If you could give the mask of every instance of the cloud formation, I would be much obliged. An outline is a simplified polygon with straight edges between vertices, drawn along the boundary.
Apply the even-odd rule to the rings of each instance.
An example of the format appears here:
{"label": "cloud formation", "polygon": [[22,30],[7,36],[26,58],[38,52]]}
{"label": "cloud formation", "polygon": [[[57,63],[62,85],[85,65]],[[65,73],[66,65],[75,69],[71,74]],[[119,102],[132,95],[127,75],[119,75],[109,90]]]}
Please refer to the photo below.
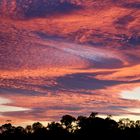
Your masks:
{"label": "cloud formation", "polygon": [[[21,3],[15,3],[16,1],[11,0],[8,5],[7,1],[1,1],[0,8],[5,14],[0,20],[0,100],[1,104],[0,117],[3,122],[9,119],[15,123],[19,123],[37,121],[46,121],[58,120],[60,116],[67,114],[71,114],[75,116],[80,115],[86,115],[93,111],[105,114],[112,114],[116,116],[128,116],[133,115],[134,120],[139,114],[140,101],[137,97],[135,89],[139,89],[140,85],[140,32],[140,27],[139,23],[140,19],[139,4],[138,0],[133,1],[129,0],[125,1],[121,0],[117,1],[111,0],[64,0],[62,1],[58,0],[52,1],[48,0],[42,1],[38,0],[34,1],[17,1]],[[19,15],[14,15],[16,11],[19,11]],[[68,11],[64,10],[68,7]],[[8,7],[11,10],[7,11]],[[133,98],[130,98],[130,93]],[[121,95],[125,93],[125,96]],[[28,19],[24,17],[25,15]]]}

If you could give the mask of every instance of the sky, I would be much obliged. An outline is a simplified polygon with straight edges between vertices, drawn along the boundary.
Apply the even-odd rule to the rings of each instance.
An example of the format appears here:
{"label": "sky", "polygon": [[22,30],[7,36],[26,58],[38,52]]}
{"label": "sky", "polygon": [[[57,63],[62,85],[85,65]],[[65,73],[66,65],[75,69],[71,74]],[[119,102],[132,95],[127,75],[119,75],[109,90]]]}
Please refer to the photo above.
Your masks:
{"label": "sky", "polygon": [[72,115],[76,117],[80,115],[88,115],[92,112],[98,112],[102,115],[110,114],[116,118],[121,118],[140,119],[140,32],[140,0],[51,0],[1,0],[0,3],[0,119],[0,123],[5,123],[10,120],[14,124],[18,124],[23,125],[29,123],[38,121],[43,122],[56,121],[60,120],[61,116],[68,114]]}

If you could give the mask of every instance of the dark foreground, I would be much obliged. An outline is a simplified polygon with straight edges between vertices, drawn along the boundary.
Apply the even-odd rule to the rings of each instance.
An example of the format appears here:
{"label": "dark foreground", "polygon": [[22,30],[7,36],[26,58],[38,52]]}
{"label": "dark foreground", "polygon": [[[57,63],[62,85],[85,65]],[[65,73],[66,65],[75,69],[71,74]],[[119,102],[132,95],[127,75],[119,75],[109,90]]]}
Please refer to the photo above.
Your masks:
{"label": "dark foreground", "polygon": [[108,116],[104,119],[97,116],[97,113],[91,113],[90,117],[80,116],[77,118],[72,117],[74,116],[67,115],[63,116],[59,123],[55,122],[50,123],[47,127],[43,126],[42,124],[38,122],[33,124],[34,125],[29,125],[24,128],[20,126],[17,127],[13,126],[9,123],[0,126],[0,140],[29,140],[54,140],[52,139],[59,140],[95,140],[99,139],[112,140],[125,140],[130,139],[134,140],[136,139],[140,139],[140,121],[132,121],[128,119],[122,119],[118,122],[114,121],[116,120],[111,119],[111,116]]}

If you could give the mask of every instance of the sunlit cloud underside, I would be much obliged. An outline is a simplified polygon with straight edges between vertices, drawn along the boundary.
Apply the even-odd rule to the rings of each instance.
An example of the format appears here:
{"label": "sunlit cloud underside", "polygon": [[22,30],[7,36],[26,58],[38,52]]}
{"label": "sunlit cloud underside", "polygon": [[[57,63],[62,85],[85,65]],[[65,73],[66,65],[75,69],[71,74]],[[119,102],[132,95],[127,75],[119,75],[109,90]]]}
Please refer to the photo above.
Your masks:
{"label": "sunlit cloud underside", "polygon": [[65,1],[54,0],[51,4],[46,0],[46,10],[38,8],[38,3],[41,7],[41,1],[23,1],[17,2],[2,0],[0,3],[0,74],[0,118],[4,124],[5,120],[10,120],[15,124],[21,124],[36,121],[46,122],[59,120],[62,115],[69,114],[76,116],[81,115],[88,115],[92,112],[99,112],[103,117],[107,114],[111,114],[117,119],[120,117],[129,117],[133,119],[138,119],[140,112],[140,53],[140,20],[139,1],[127,1],[119,0],[119,2],[108,0],[97,1],[87,0],[83,1],[79,0],[67,0],[68,8],[64,3]]}

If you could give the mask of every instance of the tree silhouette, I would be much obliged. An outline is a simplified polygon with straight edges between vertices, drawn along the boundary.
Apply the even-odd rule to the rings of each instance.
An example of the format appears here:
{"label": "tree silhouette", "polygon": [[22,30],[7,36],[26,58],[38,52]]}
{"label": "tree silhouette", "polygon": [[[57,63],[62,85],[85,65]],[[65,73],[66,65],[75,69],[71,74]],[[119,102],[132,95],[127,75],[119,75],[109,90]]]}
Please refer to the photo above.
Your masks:
{"label": "tree silhouette", "polygon": [[76,118],[72,116],[68,115],[66,115],[62,116],[62,119],[60,121],[62,124],[68,131],[72,132],[73,131],[72,127],[73,129],[72,122],[73,124],[76,120]]}
{"label": "tree silhouette", "polygon": [[32,132],[32,126],[31,125],[27,125],[25,129],[25,130],[27,134],[31,134]]}
{"label": "tree silhouette", "polygon": [[59,138],[63,139],[67,139],[67,138],[69,134],[69,132],[64,128],[63,127],[60,123],[54,122],[50,123],[49,123],[47,127],[48,132],[49,136],[49,138],[57,139],[61,139]]}
{"label": "tree silhouette", "polygon": [[5,124],[0,126],[0,140],[11,140],[9,139],[16,140],[45,140],[51,140],[55,139],[62,140],[82,140],[88,139],[86,140],[95,139],[104,139],[102,138],[109,140],[129,139],[134,140],[138,139],[140,136],[140,120],[135,121],[129,120],[131,119],[125,118],[121,119],[117,122],[114,120],[109,116],[108,115],[105,119],[98,116],[97,117],[97,113],[92,112],[89,116],[90,117],[82,116],[78,116],[77,119],[74,117],[70,115],[65,115],[61,118],[60,122],[53,122],[49,123],[45,128],[40,122],[36,122],[31,125],[28,125],[24,128],[20,126],[14,126],[10,123]]}
{"label": "tree silhouette", "polygon": [[92,112],[89,117],[91,118],[95,118],[98,114],[97,112]]}
{"label": "tree silhouette", "polygon": [[43,126],[40,122],[39,122],[37,122],[33,124],[32,127],[33,131],[35,132],[44,127]]}

